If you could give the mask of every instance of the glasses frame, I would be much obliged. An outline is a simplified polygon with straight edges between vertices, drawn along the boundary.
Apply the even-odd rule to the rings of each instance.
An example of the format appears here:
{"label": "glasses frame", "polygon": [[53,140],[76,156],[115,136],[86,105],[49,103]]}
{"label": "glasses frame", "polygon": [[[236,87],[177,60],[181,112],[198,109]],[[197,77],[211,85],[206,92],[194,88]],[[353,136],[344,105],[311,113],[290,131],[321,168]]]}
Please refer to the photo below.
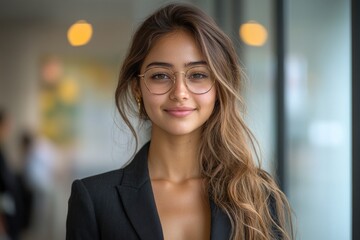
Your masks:
{"label": "glasses frame", "polygon": [[[157,67],[153,67],[146,69],[146,70],[143,74],[139,74],[138,77],[142,78],[148,91],[152,94],[157,95],[163,95],[169,92],[174,88],[176,79],[177,79],[176,76],[177,73],[182,74],[184,74],[184,82],[187,89],[190,92],[197,95],[202,95],[207,93],[213,88],[215,81],[215,80],[212,76],[211,71],[209,71],[211,76],[210,75],[212,83],[210,88],[206,91],[202,93],[196,93],[192,91],[189,87],[187,83],[187,79],[186,74],[192,69],[201,66],[193,66],[189,68],[184,72],[185,71],[174,71],[170,68],[166,67],[161,67],[155,66]],[[160,68],[169,70],[172,74],[173,77],[171,79],[173,82],[172,86],[165,92],[163,93],[155,93],[150,90],[145,79],[145,76],[148,71],[155,68]],[[206,68],[210,69],[206,66]]]}

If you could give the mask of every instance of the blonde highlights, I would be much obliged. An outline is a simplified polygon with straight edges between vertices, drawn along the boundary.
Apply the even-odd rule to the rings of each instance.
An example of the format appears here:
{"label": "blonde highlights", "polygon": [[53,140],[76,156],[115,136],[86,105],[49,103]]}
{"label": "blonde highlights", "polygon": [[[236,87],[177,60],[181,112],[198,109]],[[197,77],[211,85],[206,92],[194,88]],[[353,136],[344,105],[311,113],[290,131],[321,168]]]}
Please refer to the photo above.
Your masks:
{"label": "blonde highlights", "polygon": [[212,19],[200,10],[192,6],[179,4],[171,4],[162,8],[146,19],[136,32],[122,67],[115,95],[118,110],[138,142],[135,129],[128,118],[129,114],[136,115],[145,120],[147,115],[142,107],[137,111],[135,100],[134,85],[138,84],[138,75],[143,61],[156,40],[171,32],[182,29],[191,33],[201,49],[216,80],[217,100],[212,114],[202,128],[202,141],[199,149],[199,158],[201,165],[201,173],[207,180],[207,189],[213,201],[228,215],[232,225],[232,239],[268,240],[273,239],[293,239],[290,207],[285,196],[270,175],[259,168],[259,163],[256,153],[256,140],[242,118],[244,107],[240,94],[243,82],[243,75],[240,68],[236,52],[230,39],[220,30]]}

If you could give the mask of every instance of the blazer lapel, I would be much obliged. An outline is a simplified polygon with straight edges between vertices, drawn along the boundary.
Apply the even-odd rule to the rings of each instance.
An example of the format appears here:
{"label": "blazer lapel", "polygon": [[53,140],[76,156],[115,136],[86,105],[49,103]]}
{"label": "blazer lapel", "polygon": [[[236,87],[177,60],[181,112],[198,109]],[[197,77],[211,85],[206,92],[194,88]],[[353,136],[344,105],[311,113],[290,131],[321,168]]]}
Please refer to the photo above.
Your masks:
{"label": "blazer lapel", "polygon": [[210,199],[211,215],[211,232],[210,236],[211,240],[228,240],[230,239],[231,229],[231,224],[230,220],[226,214]]}
{"label": "blazer lapel", "polygon": [[[162,240],[163,236],[162,229],[155,202],[148,170],[147,158],[148,154],[149,144],[148,142],[136,155],[130,164],[124,168],[122,181],[117,187],[121,199],[126,213],[140,239],[145,240]],[[211,215],[211,240],[230,240],[231,224],[227,215],[210,199]]]}
{"label": "blazer lapel", "polygon": [[159,240],[163,239],[163,235],[160,221],[156,207],[148,171],[147,159],[149,144],[148,142],[136,155],[132,162],[128,166],[124,168],[124,175],[121,184],[117,188],[121,198],[126,213],[140,239],[145,240]]}

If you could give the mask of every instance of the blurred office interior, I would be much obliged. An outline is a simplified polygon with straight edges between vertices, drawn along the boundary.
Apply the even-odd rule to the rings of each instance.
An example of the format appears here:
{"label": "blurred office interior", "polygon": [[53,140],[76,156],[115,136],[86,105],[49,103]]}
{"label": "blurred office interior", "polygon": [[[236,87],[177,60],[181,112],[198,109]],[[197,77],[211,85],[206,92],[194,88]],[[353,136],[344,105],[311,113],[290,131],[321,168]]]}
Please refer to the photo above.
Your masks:
{"label": "blurred office interior", "polygon": [[[9,116],[10,132],[5,142],[5,147],[10,168],[18,174],[23,175],[25,182],[33,192],[33,201],[29,225],[21,235],[21,240],[64,239],[67,204],[71,183],[75,179],[121,167],[131,156],[133,149],[129,133],[121,123],[115,107],[114,95],[119,69],[133,32],[140,22],[151,12],[168,1],[160,0],[75,0],[71,1],[16,0],[0,2],[0,107],[6,109]],[[234,41],[247,77],[246,86],[243,93],[248,111],[246,119],[262,147],[263,166],[278,179],[289,199],[294,212],[297,239],[316,240],[352,240],[352,214],[351,95],[351,2],[347,0],[237,0],[188,0],[214,17],[218,24]],[[32,140],[30,151],[20,151],[25,136]]]}

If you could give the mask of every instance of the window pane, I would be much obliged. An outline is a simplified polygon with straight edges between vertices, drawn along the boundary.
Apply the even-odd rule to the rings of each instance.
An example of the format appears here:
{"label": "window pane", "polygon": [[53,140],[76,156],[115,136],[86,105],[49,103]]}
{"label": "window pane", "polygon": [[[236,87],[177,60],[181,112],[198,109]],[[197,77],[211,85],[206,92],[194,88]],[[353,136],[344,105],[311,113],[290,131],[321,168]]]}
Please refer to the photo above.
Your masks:
{"label": "window pane", "polygon": [[286,88],[286,105],[288,128],[288,153],[286,166],[287,192],[297,217],[299,239],[315,240],[322,239],[346,240],[351,238],[351,174],[350,135],[350,58],[350,1],[301,0],[303,1],[290,0],[287,11],[287,34],[288,52],[286,64],[287,71]]}
{"label": "window pane", "polygon": [[[275,100],[274,55],[274,33],[272,5],[272,1],[254,0],[243,1],[242,10],[242,23],[240,27],[240,39],[243,45],[241,46],[240,53],[241,62],[244,64],[244,70],[247,76],[246,87],[244,91],[244,95],[248,113],[247,118],[247,122],[260,144],[262,156],[263,167],[271,173],[275,172],[274,164],[276,147],[275,124]],[[244,28],[249,27],[249,34],[247,35]],[[264,42],[260,41],[263,36]]]}

